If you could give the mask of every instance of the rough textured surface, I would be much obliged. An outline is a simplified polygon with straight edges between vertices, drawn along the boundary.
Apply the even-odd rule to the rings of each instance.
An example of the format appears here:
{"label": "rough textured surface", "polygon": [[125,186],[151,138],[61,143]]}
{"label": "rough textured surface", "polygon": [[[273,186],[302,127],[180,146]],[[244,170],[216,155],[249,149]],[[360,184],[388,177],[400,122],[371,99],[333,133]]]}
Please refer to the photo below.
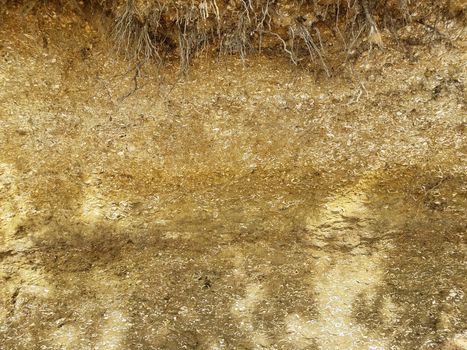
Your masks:
{"label": "rough textured surface", "polygon": [[385,50],[366,51],[337,76],[329,79],[290,64],[285,57],[253,56],[243,61],[231,56],[218,61],[207,56],[195,60],[189,77],[179,81],[177,64],[159,70],[145,65],[137,76],[124,60],[113,54],[98,30],[101,21],[92,16],[86,20],[72,12],[59,14],[47,6],[40,16],[12,6],[0,25],[0,337],[1,349],[255,349],[466,349],[465,254],[466,201],[465,132],[465,41],[462,24],[452,19],[437,27],[447,38],[432,38],[431,45],[408,40],[424,28],[415,23],[399,30],[399,40]]}

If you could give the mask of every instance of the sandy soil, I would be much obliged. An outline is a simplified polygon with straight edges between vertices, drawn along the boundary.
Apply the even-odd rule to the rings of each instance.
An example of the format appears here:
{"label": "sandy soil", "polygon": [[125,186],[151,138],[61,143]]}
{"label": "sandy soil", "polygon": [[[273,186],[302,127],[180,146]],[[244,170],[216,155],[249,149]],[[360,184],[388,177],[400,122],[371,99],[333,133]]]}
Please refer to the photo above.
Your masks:
{"label": "sandy soil", "polygon": [[[113,52],[93,16],[86,20],[73,14],[58,16],[51,8],[39,15],[11,8],[0,23],[0,349],[372,349],[467,349],[465,208],[467,203],[465,149],[465,37],[460,24],[448,21],[439,28],[453,41],[435,40],[429,45],[390,43],[385,51],[364,52],[357,62],[330,79],[289,63],[285,57],[265,55],[246,59],[199,57],[185,80],[179,80],[176,64],[161,67],[145,66],[137,77],[138,89],[133,92],[135,70]],[[421,29],[414,23],[399,33],[402,38]]]}

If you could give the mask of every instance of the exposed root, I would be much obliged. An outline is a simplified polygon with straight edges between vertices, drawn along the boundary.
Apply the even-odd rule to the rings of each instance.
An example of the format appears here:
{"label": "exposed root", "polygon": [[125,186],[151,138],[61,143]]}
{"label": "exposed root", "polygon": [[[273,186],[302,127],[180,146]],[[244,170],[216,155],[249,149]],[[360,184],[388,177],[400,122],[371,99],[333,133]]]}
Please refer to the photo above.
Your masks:
{"label": "exposed root", "polygon": [[142,64],[140,63],[138,63],[135,68],[134,70],[134,74],[133,79],[132,78],[134,84],[133,89],[126,94],[118,98],[118,101],[121,102],[132,95],[139,89],[138,78],[140,78],[141,74],[141,68]]}
{"label": "exposed root", "polygon": [[178,36],[178,40],[180,60],[180,75],[183,77],[187,75],[190,63],[193,56],[198,54],[204,50],[210,41],[212,41],[216,34],[212,27],[207,24],[211,13],[212,13],[219,29],[219,10],[215,0],[208,3],[206,0],[202,0],[197,7],[193,2],[176,10],[176,25]]}
{"label": "exposed root", "polygon": [[121,15],[117,17],[114,32],[114,38],[116,43],[117,51],[122,52],[130,59],[138,61],[147,61],[154,57],[160,59],[160,57],[154,36],[160,25],[161,18],[164,8],[156,6],[150,12],[147,19],[143,21],[139,21],[137,14],[134,0],[128,0]]}
{"label": "exposed root", "polygon": [[[394,25],[402,25],[414,20],[410,14],[415,12],[419,5],[415,2],[408,0],[402,0],[387,2],[380,0],[326,0],[300,1],[292,4],[284,0],[233,0],[229,1],[209,0],[147,0],[142,2],[134,0],[121,0],[124,7],[116,7],[105,0],[88,0],[104,2],[117,13],[115,24],[114,35],[118,51],[139,62],[145,62],[151,59],[162,60],[163,54],[177,52],[179,56],[181,76],[187,74],[191,60],[213,44],[218,48],[219,55],[237,54],[243,59],[252,51],[261,52],[272,45],[280,45],[294,64],[308,58],[299,57],[300,52],[306,51],[310,60],[318,60],[327,75],[331,75],[332,67],[326,59],[326,47],[329,42],[337,40],[342,43],[343,60],[347,62],[350,54],[362,43],[362,32],[368,31],[367,41],[371,49],[375,46],[383,50],[384,45],[379,26]],[[267,41],[266,36],[271,36],[279,40]],[[280,18],[287,18],[283,22]]]}
{"label": "exposed root", "polygon": [[263,35],[266,31],[270,31],[271,29],[272,15],[270,12],[271,8],[271,0],[267,0],[265,4],[261,7],[261,16],[256,27],[256,31],[259,35],[258,51],[261,52],[262,49]]}
{"label": "exposed root", "polygon": [[291,50],[288,49],[287,44],[283,38],[278,34],[273,32],[267,31],[269,32],[264,32],[266,33],[274,36],[279,39],[283,46],[283,50],[289,55],[292,62],[296,65],[298,64],[297,60],[294,54]]}
{"label": "exposed root", "polygon": [[253,18],[256,18],[252,7],[251,0],[240,0],[240,6],[237,17],[237,22],[232,31],[228,31],[223,35],[220,46],[220,53],[227,54],[238,53],[243,60],[251,48],[251,42],[250,37],[253,32]]}
{"label": "exposed root", "polygon": [[377,25],[372,16],[369,10],[368,0],[360,0],[361,5],[364,11],[365,16],[368,23],[370,27],[370,31],[368,37],[368,41],[370,44],[370,46],[376,45],[381,49],[385,48],[384,47],[384,46],[381,35],[378,29]]}
{"label": "exposed root", "polygon": [[321,39],[318,32],[320,43],[321,48],[318,47],[314,41],[309,31],[303,23],[299,23],[295,26],[290,26],[290,32],[293,43],[295,36],[297,36],[302,39],[312,60],[315,58],[315,55],[318,56],[323,68],[329,78],[331,76],[330,71],[323,57],[322,50],[322,46]]}

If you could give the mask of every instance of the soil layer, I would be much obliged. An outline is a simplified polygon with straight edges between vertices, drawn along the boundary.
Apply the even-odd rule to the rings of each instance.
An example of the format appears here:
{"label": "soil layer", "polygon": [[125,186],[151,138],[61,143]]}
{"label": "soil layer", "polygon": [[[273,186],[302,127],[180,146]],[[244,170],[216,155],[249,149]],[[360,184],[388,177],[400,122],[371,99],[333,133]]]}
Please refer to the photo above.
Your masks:
{"label": "soil layer", "polygon": [[[385,37],[386,49],[366,51],[331,78],[272,54],[219,58],[208,55],[195,58],[188,76],[180,80],[177,64],[167,63],[163,68],[147,65],[136,68],[113,52],[96,16],[81,17],[72,12],[58,15],[51,6],[39,14],[11,6],[0,25],[0,338],[0,349],[324,349],[401,349],[467,349],[465,265],[466,251],[465,74],[466,52],[464,26],[454,19],[438,24],[439,35],[428,44],[406,40],[392,42]],[[399,39],[428,29],[414,22],[398,30]]]}

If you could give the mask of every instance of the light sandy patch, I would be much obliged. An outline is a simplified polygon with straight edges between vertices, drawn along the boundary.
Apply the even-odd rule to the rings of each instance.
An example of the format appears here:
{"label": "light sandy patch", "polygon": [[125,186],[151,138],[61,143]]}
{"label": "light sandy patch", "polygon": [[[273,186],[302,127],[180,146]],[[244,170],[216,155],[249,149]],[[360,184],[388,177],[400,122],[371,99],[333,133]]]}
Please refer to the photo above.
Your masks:
{"label": "light sandy patch", "polygon": [[361,325],[358,325],[353,317],[353,309],[358,297],[363,294],[368,299],[372,298],[375,286],[380,282],[382,275],[377,257],[357,256],[350,257],[343,255],[333,261],[333,267],[317,279],[317,284],[315,290],[317,294],[317,304],[319,308],[319,316],[317,320],[311,321],[320,349],[355,349],[382,350],[387,348],[387,339],[381,339]]}
{"label": "light sandy patch", "polygon": [[102,220],[104,217],[104,208],[106,201],[102,194],[100,192],[99,187],[100,181],[95,174],[91,174],[85,182],[84,192],[82,204],[81,208],[81,212],[83,219],[87,222],[94,222],[98,220]]}
{"label": "light sandy patch", "polygon": [[[52,296],[52,289],[44,277],[43,271],[39,268],[32,266],[28,260],[18,264],[18,262],[25,259],[26,255],[17,255],[26,252],[34,246],[30,236],[25,232],[18,232],[23,224],[34,211],[27,194],[21,191],[18,185],[19,181],[19,175],[16,169],[11,165],[4,163],[0,163],[0,253],[4,253],[7,258],[9,254],[20,267],[15,273],[15,278],[11,279],[5,278],[3,283],[0,283],[0,323],[10,316],[12,318],[20,316],[23,307],[32,299],[40,298],[46,299]],[[14,269],[6,268],[4,272],[12,272]]]}
{"label": "light sandy patch", "polygon": [[236,300],[232,306],[231,312],[238,319],[240,328],[249,334],[254,347],[253,349],[262,349],[266,348],[270,345],[270,341],[265,333],[260,330],[256,329],[253,323],[253,316],[258,303],[265,299],[265,292],[263,286],[257,283],[251,283],[246,286],[245,296]]}
{"label": "light sandy patch", "polygon": [[[325,259],[321,259],[317,264],[318,275],[314,277],[316,297],[315,303],[318,307],[318,318],[313,320],[304,320],[299,316],[289,319],[287,323],[288,332],[295,334],[297,344],[301,345],[315,341],[319,349],[378,350],[387,349],[388,339],[381,339],[356,321],[353,316],[354,307],[359,297],[363,295],[369,300],[374,296],[375,289],[382,280],[381,259],[384,253],[383,248],[379,249],[377,254],[369,254],[359,248],[363,238],[372,237],[371,226],[373,219],[366,206],[367,198],[365,194],[371,187],[371,174],[342,194],[332,197],[323,207],[320,213],[315,213],[307,219],[307,227],[310,234],[310,240],[318,248],[331,248],[331,252],[325,255]],[[343,254],[342,249],[351,251]],[[389,304],[388,310],[392,309]]]}
{"label": "light sandy patch", "polygon": [[467,331],[466,331],[462,334],[458,334],[454,336],[452,340],[452,344],[460,348],[461,349],[467,349]]}
{"label": "light sandy patch", "polygon": [[124,198],[120,198],[117,200],[106,195],[101,186],[102,181],[97,174],[90,174],[85,182],[83,197],[81,207],[81,214],[84,222],[91,224],[100,221],[110,221],[113,225],[117,224],[121,225],[125,224],[125,219],[131,220],[132,203]]}
{"label": "light sandy patch", "polygon": [[98,342],[95,347],[95,349],[110,350],[121,350],[125,349],[124,343],[129,326],[128,319],[124,312],[120,310],[116,309],[117,310],[110,310],[103,316],[104,322],[101,329],[101,336]]}
{"label": "light sandy patch", "polygon": [[51,337],[52,343],[56,348],[64,350],[73,350],[80,347],[79,340],[78,335],[79,337],[79,333],[74,325],[63,325],[53,333]]}
{"label": "light sandy patch", "polygon": [[311,320],[308,320],[301,316],[297,314],[292,314],[287,317],[285,321],[286,329],[287,336],[283,340],[292,345],[298,349],[304,349],[311,346],[315,345],[316,343],[317,334],[315,326]]}
{"label": "light sandy patch", "polygon": [[18,229],[24,221],[33,211],[27,194],[23,192],[18,188],[19,176],[15,168],[7,163],[0,163],[0,243],[2,243],[3,249],[22,250],[29,248],[32,244],[27,237],[23,237],[19,238],[15,237]]}
{"label": "light sandy patch", "polygon": [[209,344],[207,348],[210,350],[223,350],[227,348],[224,339],[218,339],[220,340],[215,340],[211,341],[210,346]]}
{"label": "light sandy patch", "polygon": [[122,296],[126,293],[122,290],[123,286],[117,279],[105,275],[105,271],[96,271],[92,282],[96,291],[100,291],[99,299],[107,302],[106,307],[106,311],[99,322],[99,329],[98,331],[100,335],[94,347],[97,350],[126,350],[125,343],[128,330],[131,326],[130,320],[126,310],[127,308],[127,300]]}
{"label": "light sandy patch", "polygon": [[338,246],[352,249],[358,246],[363,238],[372,237],[371,225],[373,222],[373,218],[365,205],[369,199],[365,193],[367,188],[371,185],[371,181],[364,179],[344,193],[331,198],[324,204],[319,212],[309,216],[306,221],[307,230],[311,233],[310,238],[312,243],[318,247],[325,247],[332,242]]}

